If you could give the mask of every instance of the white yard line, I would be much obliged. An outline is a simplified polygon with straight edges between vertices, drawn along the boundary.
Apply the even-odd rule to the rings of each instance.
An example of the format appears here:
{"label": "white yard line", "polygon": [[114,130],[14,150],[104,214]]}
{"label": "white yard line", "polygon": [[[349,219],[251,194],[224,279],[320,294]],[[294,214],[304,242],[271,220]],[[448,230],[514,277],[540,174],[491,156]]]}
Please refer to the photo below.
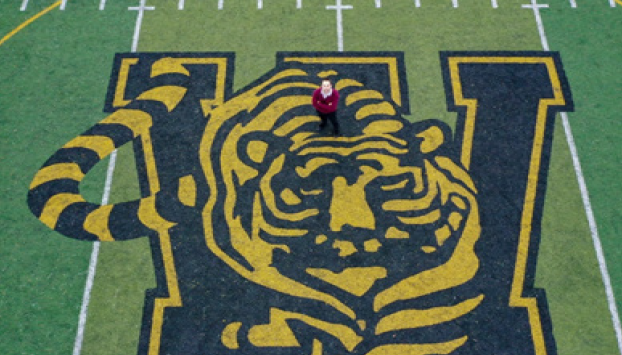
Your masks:
{"label": "white yard line", "polygon": [[614,0],[609,0],[610,6],[611,7],[613,8],[616,7],[616,1]]}
{"label": "white yard line", "polygon": [[179,0],[178,5],[178,10],[182,10],[184,9],[185,1],[186,0]]}
{"label": "white yard line", "polygon": [[550,6],[547,4],[538,4],[536,0],[532,0],[530,4],[525,4],[521,6],[524,8],[528,8],[533,10],[538,29],[540,37],[543,50],[549,51],[548,41],[545,34],[543,25],[540,13],[540,9],[544,8],[548,8]]}
{"label": "white yard line", "polygon": [[569,0],[570,2],[571,9],[572,8],[577,8],[577,5],[575,0]]}
{"label": "white yard line", "polygon": [[452,0],[452,4],[453,8],[458,8],[459,6],[458,0]]}
{"label": "white yard line", "polygon": [[422,7],[421,6],[420,0],[414,0],[415,6],[418,8]]}
{"label": "white yard line", "polygon": [[496,9],[497,7],[498,9],[498,5],[497,0],[491,0],[491,6]]}
{"label": "white yard line", "polygon": [[22,5],[21,3],[20,11],[26,11],[28,4],[28,0],[23,0]]}
{"label": "white yard line", "polygon": [[224,0],[219,0],[218,3],[218,9],[221,10],[223,9],[224,4]]}
{"label": "white yard line", "polygon": [[303,0],[297,0],[297,9],[302,9],[303,4],[302,1]]}
{"label": "white yard line", "polygon": [[339,52],[342,52],[344,50],[343,45],[343,15],[342,11],[345,10],[353,9],[353,5],[342,5],[342,0],[336,0],[335,5],[330,5],[326,6],[326,9],[331,10],[336,10],[337,24],[338,49]]}
{"label": "white yard line", "polygon": [[105,9],[106,1],[107,0],[101,0],[99,6],[99,10],[102,11]]}
{"label": "white yard line", "polygon": [[[560,114],[564,128],[566,138],[571,154],[575,171],[580,189],[584,206],[586,213],[597,258],[603,283],[605,287],[610,314],[614,328],[620,353],[622,354],[622,328],[613,290],[602,246],[592,208],[587,187],[582,170],[567,113],[563,112]],[[541,39],[543,50],[549,51],[548,43],[540,15],[540,9],[549,6],[545,5],[537,4],[537,0],[532,0],[531,4],[521,6],[524,8],[531,8],[534,12]]]}
{"label": "white yard line", "polygon": [[382,0],[375,0],[375,7],[377,8],[381,8],[382,6]]}
{"label": "white yard line", "polygon": [[[96,272],[100,247],[100,242],[94,242],[90,260],[86,284],[84,289],[77,333],[74,344],[73,355],[79,355],[81,354],[88,311],[92,289]],[[132,43],[131,52],[136,52],[145,9],[146,10],[155,10],[154,6],[145,6],[146,0],[141,0],[139,7],[131,7],[127,10],[138,12]],[[101,205],[108,205],[112,185],[113,175],[116,165],[117,149],[111,153],[108,166]]]}
{"label": "white yard line", "polygon": [[257,0],[257,7],[258,9],[262,9],[263,7],[263,0]]}
{"label": "white yard line", "polygon": [[67,1],[68,0],[62,0],[61,4],[59,8],[59,10],[64,11],[66,7]]}
{"label": "white yard line", "polygon": [[617,339],[620,353],[622,353],[622,328],[615,299],[601,241],[599,235],[586,184],[583,174],[576,147],[567,114],[568,113],[562,112],[561,117],[567,140],[571,153],[574,167],[583,199],[583,202],[591,232],[593,242],[597,257],[602,278],[605,287],[609,308]]}

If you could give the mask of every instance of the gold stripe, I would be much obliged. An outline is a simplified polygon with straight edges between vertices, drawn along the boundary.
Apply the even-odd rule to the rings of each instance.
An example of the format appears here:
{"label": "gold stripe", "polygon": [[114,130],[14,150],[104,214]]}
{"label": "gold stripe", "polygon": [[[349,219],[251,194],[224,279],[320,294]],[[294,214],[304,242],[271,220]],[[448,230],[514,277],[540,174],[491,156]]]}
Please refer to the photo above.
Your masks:
{"label": "gold stripe", "polygon": [[110,115],[100,122],[100,124],[120,124],[132,130],[134,138],[142,134],[147,132],[152,125],[152,119],[150,115],[143,111],[131,109],[120,109]]}
{"label": "gold stripe", "polygon": [[63,148],[67,149],[72,148],[82,148],[89,149],[93,151],[98,154],[100,160],[102,159],[110,154],[115,148],[113,140],[109,137],[101,136],[78,136],[63,146]]}
{"label": "gold stripe", "polygon": [[95,210],[88,215],[85,220],[83,226],[85,231],[94,234],[98,237],[100,241],[115,241],[111,233],[109,228],[110,214],[114,206],[112,205],[104,205]]}
{"label": "gold stripe", "polygon": [[181,203],[187,206],[194,207],[196,203],[196,193],[197,195],[196,187],[196,183],[192,175],[187,175],[179,179],[178,197]]}
{"label": "gold stripe", "polygon": [[373,104],[367,105],[358,110],[356,114],[356,119],[361,120],[373,115],[382,115],[395,116],[396,112],[392,105],[388,102],[381,102],[383,103]]}
{"label": "gold stripe", "polygon": [[62,4],[62,0],[60,0],[43,10],[24,22],[6,35],[0,40],[0,46],[2,45],[12,37],[20,31],[41,17],[54,9]]}
{"label": "gold stripe", "polygon": [[368,99],[384,99],[383,95],[379,92],[375,90],[362,90],[351,94],[347,96],[346,100],[346,105],[349,106],[358,101]]}
{"label": "gold stripe", "polygon": [[379,335],[391,331],[427,327],[454,320],[471,312],[483,301],[484,295],[479,296],[469,299],[455,305],[444,307],[435,307],[423,310],[415,309],[409,309],[396,312],[381,319],[376,327],[375,335]]}
{"label": "gold stripe", "polygon": [[66,193],[62,194],[58,194],[51,197],[46,203],[39,218],[45,225],[52,229],[54,229],[61,213],[69,206],[75,203],[82,202],[86,202],[81,195]]}
{"label": "gold stripe", "polygon": [[137,100],[152,100],[162,102],[166,106],[168,111],[171,112],[179,103],[183,98],[187,92],[187,89],[182,87],[176,86],[162,86],[143,92],[138,96]]}
{"label": "gold stripe", "polygon": [[43,168],[39,170],[33,179],[29,188],[32,190],[33,189],[42,184],[46,183],[50,181],[64,179],[69,179],[77,181],[82,181],[84,174],[78,164],[74,163],[58,163]]}
{"label": "gold stripe", "polygon": [[[365,142],[352,147],[316,147],[306,148],[300,151],[299,155],[306,155],[316,153],[333,153],[338,154],[344,156],[348,156],[356,152],[363,151],[367,149],[383,150],[395,154],[407,154],[409,150],[396,148],[387,142]],[[345,139],[336,139],[339,141],[343,141]]]}

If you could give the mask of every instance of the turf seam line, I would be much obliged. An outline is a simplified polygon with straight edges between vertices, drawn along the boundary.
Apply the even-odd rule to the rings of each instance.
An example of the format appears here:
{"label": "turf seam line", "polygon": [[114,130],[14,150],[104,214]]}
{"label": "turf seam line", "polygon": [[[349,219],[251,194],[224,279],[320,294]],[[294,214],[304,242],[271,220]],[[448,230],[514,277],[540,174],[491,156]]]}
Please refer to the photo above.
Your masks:
{"label": "turf seam line", "polygon": [[[615,297],[612,287],[607,265],[592,208],[587,187],[582,171],[578,154],[568,119],[567,113],[561,112],[560,114],[564,128],[567,142],[571,153],[573,164],[577,178],[593,242],[607,298],[610,314],[614,328],[618,345],[618,350],[622,355],[622,328],[620,324],[620,319],[616,304]],[[522,8],[532,8],[534,12],[544,52],[549,50],[549,48],[543,24],[541,20],[539,8],[549,6],[537,4],[537,0],[532,0],[530,5],[523,5]]]}
{"label": "turf seam line", "polygon": [[571,153],[574,167],[581,192],[584,208],[585,209],[600,270],[607,297],[609,309],[614,327],[620,353],[622,353],[622,329],[614,295],[601,241],[598,232],[597,226],[589,198],[589,194],[582,170],[567,113],[561,112],[561,116],[567,140]]}

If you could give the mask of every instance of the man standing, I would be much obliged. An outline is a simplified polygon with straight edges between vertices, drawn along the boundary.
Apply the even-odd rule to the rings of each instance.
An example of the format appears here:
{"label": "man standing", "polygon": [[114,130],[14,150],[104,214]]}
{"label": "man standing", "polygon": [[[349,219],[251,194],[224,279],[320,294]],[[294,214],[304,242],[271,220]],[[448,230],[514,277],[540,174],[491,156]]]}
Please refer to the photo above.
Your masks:
{"label": "man standing", "polygon": [[328,120],[330,120],[333,127],[334,135],[339,135],[339,125],[337,121],[336,115],[339,99],[339,94],[337,90],[333,89],[330,80],[324,79],[320,88],[316,89],[313,94],[313,105],[321,118],[320,129],[323,129],[326,125]]}

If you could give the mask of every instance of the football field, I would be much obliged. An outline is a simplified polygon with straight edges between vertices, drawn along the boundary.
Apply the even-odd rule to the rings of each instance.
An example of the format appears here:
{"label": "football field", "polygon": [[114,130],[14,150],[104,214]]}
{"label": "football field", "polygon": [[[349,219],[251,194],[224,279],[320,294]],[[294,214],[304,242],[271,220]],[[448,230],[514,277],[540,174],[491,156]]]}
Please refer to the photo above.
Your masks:
{"label": "football field", "polygon": [[[377,354],[622,355],[622,141],[622,0],[123,0],[0,0],[0,354],[305,354],[314,355]],[[310,94],[327,78],[342,95],[338,112],[343,134],[335,137],[317,128]]]}

